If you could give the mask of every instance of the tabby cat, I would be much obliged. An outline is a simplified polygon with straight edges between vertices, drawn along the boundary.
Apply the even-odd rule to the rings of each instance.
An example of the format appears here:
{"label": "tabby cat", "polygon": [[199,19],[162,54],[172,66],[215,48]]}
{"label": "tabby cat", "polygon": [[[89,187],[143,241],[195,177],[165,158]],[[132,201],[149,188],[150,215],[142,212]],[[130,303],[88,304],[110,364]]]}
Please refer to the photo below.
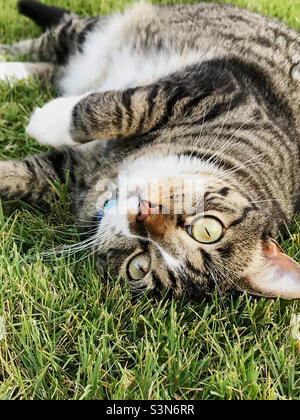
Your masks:
{"label": "tabby cat", "polygon": [[221,293],[237,290],[264,296],[300,299],[300,265],[284,254],[274,239],[285,223],[290,223],[300,209],[300,35],[281,22],[230,5],[209,3],[165,5],[156,6],[143,2],[135,4],[124,12],[102,17],[82,18],[66,10],[41,4],[31,0],[21,0],[18,5],[21,12],[36,21],[45,32],[39,37],[0,48],[10,55],[28,54],[30,63],[0,63],[0,78],[13,77],[20,79],[32,76],[53,81],[61,95],[33,113],[26,132],[42,144],[53,146],[59,150],[18,161],[0,161],[0,197],[5,200],[15,198],[40,204],[54,195],[51,181],[65,182],[68,173],[68,184],[76,215],[86,226],[89,236],[80,246],[93,249],[97,266],[127,280],[134,291],[151,290],[160,296],[166,293],[198,299],[217,290]]}

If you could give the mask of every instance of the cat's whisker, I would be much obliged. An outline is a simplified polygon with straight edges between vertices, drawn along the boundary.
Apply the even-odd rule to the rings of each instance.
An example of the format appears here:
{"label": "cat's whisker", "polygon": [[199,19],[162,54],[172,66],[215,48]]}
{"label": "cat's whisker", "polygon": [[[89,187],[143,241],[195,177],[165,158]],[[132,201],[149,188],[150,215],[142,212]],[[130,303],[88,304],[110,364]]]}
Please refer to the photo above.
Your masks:
{"label": "cat's whisker", "polygon": [[[98,227],[94,229],[95,234],[91,236],[90,236],[84,240],[71,245],[65,246],[60,249],[56,249],[49,253],[63,254],[67,253],[69,254],[79,252],[92,247],[98,244],[106,233],[109,232],[110,228],[108,227],[103,228],[103,226],[102,226],[100,231]],[[47,251],[46,253],[43,254],[47,254]]]}
{"label": "cat's whisker", "polygon": [[[216,156],[222,154],[220,153],[226,151],[227,153],[235,147],[236,147],[236,145],[232,140],[235,135],[237,135],[240,130],[247,124],[248,124],[254,120],[254,118],[250,119],[251,120],[244,123],[232,133],[231,137],[224,143],[222,147],[215,152],[208,160],[205,160],[205,156],[212,150],[214,150],[214,146],[220,135],[227,121],[227,117],[229,113],[227,113],[226,117],[217,136],[212,135],[213,142],[211,144],[209,148],[205,154],[201,158],[203,161],[203,163],[210,163]],[[204,140],[200,139],[199,140],[194,149],[195,150],[199,142]],[[226,147],[229,146],[228,150]]]}
{"label": "cat's whisker", "polygon": [[55,249],[51,251],[46,251],[41,253],[41,255],[46,256],[68,254],[66,255],[71,255],[78,252],[83,251],[88,248],[91,248],[97,242],[98,238],[95,236],[92,237],[77,243],[61,247],[59,249]]}
{"label": "cat's whisker", "polygon": [[224,296],[215,277],[213,271],[212,272],[211,270],[210,275],[213,280],[214,281],[217,292],[220,298],[220,300],[224,310],[225,310],[226,312],[227,308],[224,302]]}
{"label": "cat's whisker", "polygon": [[54,232],[57,233],[59,233],[63,235],[70,236],[84,236],[89,235],[96,232],[98,228],[94,228],[94,229],[82,232],[77,232],[79,231],[74,232],[70,232],[56,229],[54,227]]}
{"label": "cat's whisker", "polygon": [[223,157],[222,154],[222,153],[226,151],[228,153],[236,146],[232,141],[233,136],[240,130],[241,130],[246,123],[244,123],[240,128],[235,131],[227,142],[224,143],[222,147],[215,152],[209,159],[203,162],[204,164],[211,163],[212,163],[214,166],[216,162],[213,160],[218,158],[219,159]]}
{"label": "cat's whisker", "polygon": [[224,171],[222,175],[226,176],[229,174],[235,173],[235,172],[257,164],[261,163],[261,161],[257,159],[264,156],[261,154],[259,155],[254,157],[226,171]]}

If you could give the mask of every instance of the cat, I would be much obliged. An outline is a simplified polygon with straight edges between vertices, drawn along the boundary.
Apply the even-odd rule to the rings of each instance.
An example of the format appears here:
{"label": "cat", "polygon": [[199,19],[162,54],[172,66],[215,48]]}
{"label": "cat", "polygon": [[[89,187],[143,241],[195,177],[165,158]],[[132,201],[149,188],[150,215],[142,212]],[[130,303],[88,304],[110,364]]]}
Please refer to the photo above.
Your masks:
{"label": "cat", "polygon": [[143,2],[134,4],[124,12],[100,17],[82,18],[69,11],[30,0],[20,0],[19,11],[34,20],[44,31],[43,36],[9,45],[1,45],[1,49],[11,55],[28,54],[30,63],[0,63],[0,77],[51,79],[61,96],[35,110],[25,130],[41,144],[51,146],[58,150],[19,161],[0,161],[0,196],[3,200],[14,198],[36,203],[47,201],[54,194],[51,181],[67,182],[76,215],[91,233],[80,246],[93,249],[97,266],[127,280],[133,291],[140,294],[147,290],[159,296],[167,294],[198,300],[218,290],[221,294],[237,290],[261,296],[300,299],[300,266],[283,252],[274,238],[285,224],[291,222],[300,209],[300,34],[279,21],[230,5],[209,3],[158,5]]}

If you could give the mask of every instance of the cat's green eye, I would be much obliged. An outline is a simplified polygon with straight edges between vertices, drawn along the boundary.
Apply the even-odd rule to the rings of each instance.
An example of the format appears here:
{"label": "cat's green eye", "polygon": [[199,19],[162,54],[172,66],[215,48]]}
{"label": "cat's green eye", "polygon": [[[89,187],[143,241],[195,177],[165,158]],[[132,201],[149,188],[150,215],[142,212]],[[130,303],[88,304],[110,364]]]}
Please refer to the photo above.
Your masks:
{"label": "cat's green eye", "polygon": [[137,255],[129,262],[127,270],[129,275],[130,279],[135,280],[140,280],[145,277],[148,272],[149,272],[151,264],[151,260],[149,256],[149,255],[142,253]]}
{"label": "cat's green eye", "polygon": [[216,242],[222,238],[224,233],[224,227],[222,223],[218,219],[213,217],[208,216],[206,217],[202,217],[197,219],[190,225],[188,229],[188,233],[198,242],[206,244],[210,244]]}

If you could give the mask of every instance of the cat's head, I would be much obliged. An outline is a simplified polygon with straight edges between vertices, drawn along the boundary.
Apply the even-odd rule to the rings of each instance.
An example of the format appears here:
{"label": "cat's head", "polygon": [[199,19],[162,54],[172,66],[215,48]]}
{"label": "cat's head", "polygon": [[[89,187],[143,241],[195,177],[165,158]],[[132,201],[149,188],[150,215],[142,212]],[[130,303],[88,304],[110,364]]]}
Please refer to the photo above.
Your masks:
{"label": "cat's head", "polygon": [[200,164],[197,158],[172,155],[164,158],[142,157],[121,167],[117,178],[113,180],[101,180],[86,201],[86,211],[92,213],[96,201],[98,223],[97,232],[93,239],[95,254],[99,265],[105,269],[109,268],[112,275],[126,278],[133,290],[139,292],[148,289],[161,296],[170,290],[176,296],[184,295],[197,299],[218,289],[220,293],[233,289],[271,297],[300,298],[300,266],[293,260],[284,254],[272,237],[275,233],[272,218],[246,189],[242,188],[237,179],[217,169],[209,164]]}

